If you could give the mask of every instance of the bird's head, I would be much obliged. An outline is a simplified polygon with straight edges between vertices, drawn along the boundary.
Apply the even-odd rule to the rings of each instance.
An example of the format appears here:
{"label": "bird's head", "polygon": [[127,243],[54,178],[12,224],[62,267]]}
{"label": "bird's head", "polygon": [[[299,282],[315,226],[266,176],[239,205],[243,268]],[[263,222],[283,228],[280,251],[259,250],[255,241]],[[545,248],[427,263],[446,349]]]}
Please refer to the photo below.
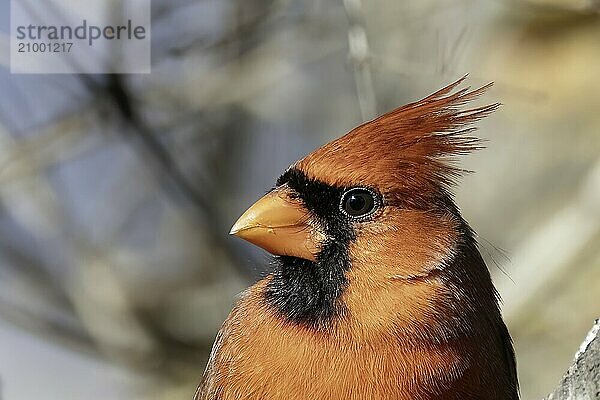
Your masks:
{"label": "bird's head", "polygon": [[[487,88],[454,90],[461,80],[419,101],[406,105],[358,127],[344,136],[321,147],[292,165],[277,181],[275,188],[247,210],[233,226],[231,233],[265,249],[276,256],[276,262],[264,290],[265,301],[292,322],[313,327],[329,326],[336,321],[360,321],[361,330],[385,330],[392,325],[409,333],[423,333],[422,326],[442,324],[438,314],[446,312],[459,297],[476,296],[465,287],[490,279],[477,251],[472,234],[452,201],[449,188],[461,171],[452,163],[455,156],[469,152],[479,146],[479,140],[469,135],[472,123],[495,109],[497,105],[464,110],[463,105],[481,94]],[[485,296],[495,297],[491,287]],[[444,335],[441,325],[436,331]]]}

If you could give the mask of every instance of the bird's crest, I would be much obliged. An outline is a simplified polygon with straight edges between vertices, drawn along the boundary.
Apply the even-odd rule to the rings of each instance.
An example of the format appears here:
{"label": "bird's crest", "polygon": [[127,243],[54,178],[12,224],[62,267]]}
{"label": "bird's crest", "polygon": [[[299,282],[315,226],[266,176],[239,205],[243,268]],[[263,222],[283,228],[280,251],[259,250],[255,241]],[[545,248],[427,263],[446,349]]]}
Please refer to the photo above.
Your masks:
{"label": "bird's crest", "polygon": [[424,193],[448,188],[463,171],[455,165],[455,158],[481,147],[481,140],[470,134],[475,130],[473,123],[493,112],[500,104],[493,104],[475,108],[465,108],[466,104],[477,98],[489,88],[491,83],[473,91],[468,87],[456,90],[466,77],[464,77],[421,100],[405,105],[363,124],[341,137],[319,148],[294,165],[312,178],[319,179],[336,186],[371,185],[383,191],[400,191],[408,193]]}

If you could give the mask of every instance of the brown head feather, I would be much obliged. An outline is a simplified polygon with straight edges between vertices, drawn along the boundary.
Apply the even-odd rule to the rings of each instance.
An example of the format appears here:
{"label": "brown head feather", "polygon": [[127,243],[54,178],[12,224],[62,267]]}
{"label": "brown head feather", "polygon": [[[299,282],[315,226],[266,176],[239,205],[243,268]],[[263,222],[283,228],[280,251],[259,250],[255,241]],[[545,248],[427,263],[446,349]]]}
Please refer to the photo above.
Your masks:
{"label": "brown head feather", "polygon": [[465,105],[475,99],[487,90],[491,83],[473,91],[467,87],[451,93],[465,78],[461,79],[419,101],[408,104],[387,113],[354,129],[345,135],[319,148],[297,163],[295,167],[306,173],[309,177],[318,179],[335,186],[350,186],[360,184],[376,187],[384,193],[393,193],[406,200],[417,194],[432,195],[440,189],[447,189],[463,171],[454,165],[454,157],[481,148],[481,140],[469,134],[475,129],[472,124],[495,110],[500,104],[493,104],[477,108],[463,109]]}

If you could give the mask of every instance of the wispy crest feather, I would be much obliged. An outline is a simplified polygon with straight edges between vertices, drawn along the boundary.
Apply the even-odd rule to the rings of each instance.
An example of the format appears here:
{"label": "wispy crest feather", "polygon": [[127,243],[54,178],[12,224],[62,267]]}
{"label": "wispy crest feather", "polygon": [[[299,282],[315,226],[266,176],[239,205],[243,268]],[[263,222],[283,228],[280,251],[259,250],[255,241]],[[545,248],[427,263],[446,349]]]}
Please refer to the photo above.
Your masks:
{"label": "wispy crest feather", "polygon": [[473,90],[469,87],[457,89],[467,76],[418,101],[402,106],[356,128],[345,135],[321,147],[297,163],[296,167],[304,171],[307,175],[334,185],[348,186],[359,184],[378,186],[381,190],[398,190],[409,193],[433,191],[449,188],[463,171],[455,165],[456,157],[483,147],[481,140],[472,134],[475,122],[488,115],[498,108],[499,103],[473,108],[464,107],[484,93],[492,84]]}

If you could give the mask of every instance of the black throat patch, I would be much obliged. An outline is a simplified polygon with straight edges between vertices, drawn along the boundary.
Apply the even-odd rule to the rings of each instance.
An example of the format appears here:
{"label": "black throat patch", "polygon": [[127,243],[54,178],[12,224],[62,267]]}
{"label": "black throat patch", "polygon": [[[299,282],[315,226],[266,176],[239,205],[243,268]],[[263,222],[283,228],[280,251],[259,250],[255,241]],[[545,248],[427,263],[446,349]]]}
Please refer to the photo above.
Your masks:
{"label": "black throat patch", "polygon": [[286,184],[294,191],[317,220],[327,237],[335,240],[328,239],[323,245],[315,262],[291,256],[281,256],[275,257],[274,271],[264,293],[266,301],[289,321],[313,328],[324,327],[335,318],[343,314],[345,310],[340,298],[347,284],[345,273],[350,267],[348,250],[350,242],[355,239],[355,233],[350,221],[345,218],[339,209],[339,202],[345,188],[336,188],[314,179],[309,178],[302,172],[293,168],[282,175],[277,181],[278,186]]}

